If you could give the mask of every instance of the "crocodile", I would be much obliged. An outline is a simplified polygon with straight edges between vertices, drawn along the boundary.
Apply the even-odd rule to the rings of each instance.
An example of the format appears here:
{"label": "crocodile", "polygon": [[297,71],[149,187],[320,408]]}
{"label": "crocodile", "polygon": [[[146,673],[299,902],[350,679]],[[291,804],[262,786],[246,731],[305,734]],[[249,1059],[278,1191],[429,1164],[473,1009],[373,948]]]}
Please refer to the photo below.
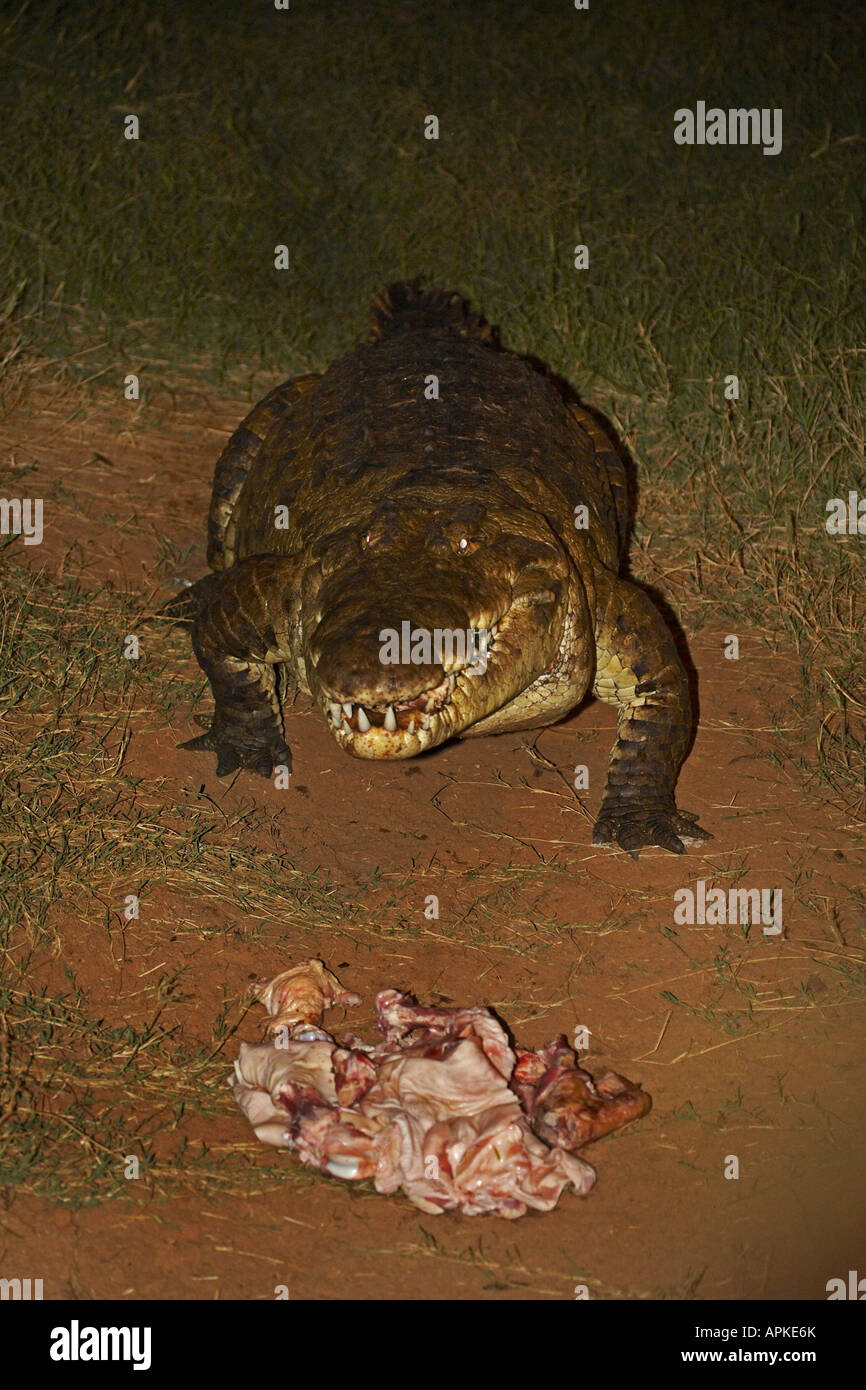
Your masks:
{"label": "crocodile", "polygon": [[675,804],[675,781],[689,745],[693,724],[688,681],[671,634],[647,593],[622,576],[630,520],[626,465],[600,422],[540,363],[502,348],[497,332],[456,293],[427,289],[415,281],[392,285],[373,302],[371,336],[321,373],[296,376],[265,395],[233,434],[216,465],[208,527],[208,574],[165,611],[192,624],[193,649],[212,687],[215,706],[211,727],[181,747],[216,752],[219,777],[245,768],[267,777],[292,764],[280,713],[288,676],[314,699],[340,748],[361,759],[414,757],[452,738],[534,729],[563,720],[589,693],[618,707],[618,725],[592,843],[619,846],[635,857],[643,846],[659,846],[677,854],[711,836]]}

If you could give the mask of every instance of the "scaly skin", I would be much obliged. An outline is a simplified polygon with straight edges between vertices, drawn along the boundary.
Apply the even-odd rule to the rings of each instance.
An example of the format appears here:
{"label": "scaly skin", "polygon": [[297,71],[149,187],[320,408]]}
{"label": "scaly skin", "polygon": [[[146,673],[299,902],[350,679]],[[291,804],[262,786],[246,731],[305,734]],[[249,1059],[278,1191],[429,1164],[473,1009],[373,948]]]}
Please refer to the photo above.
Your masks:
{"label": "scaly skin", "polygon": [[[596,421],[527,361],[499,349],[489,328],[456,297],[393,286],[374,309],[374,336],[318,376],[299,377],[272,390],[236,431],[217,464],[209,526],[209,575],[167,610],[194,618],[193,648],[214,689],[215,713],[211,730],[183,747],[216,751],[218,776],[243,767],[268,776],[276,765],[292,765],[284,739],[275,668],[283,663],[319,705],[339,746],[357,758],[407,758],[454,737],[542,727],[563,718],[591,691],[620,708],[619,725],[594,843],[616,843],[634,855],[645,844],[683,853],[683,841],[708,838],[690,815],[676,811],[674,787],[692,727],[688,687],[672,638],[647,595],[619,577],[629,518],[624,466]],[[415,651],[416,661],[382,664],[383,632],[408,622],[410,630],[490,633],[485,670],[471,670],[461,650]],[[586,508],[587,526],[574,525],[578,507]],[[427,398],[435,375],[440,397]]]}

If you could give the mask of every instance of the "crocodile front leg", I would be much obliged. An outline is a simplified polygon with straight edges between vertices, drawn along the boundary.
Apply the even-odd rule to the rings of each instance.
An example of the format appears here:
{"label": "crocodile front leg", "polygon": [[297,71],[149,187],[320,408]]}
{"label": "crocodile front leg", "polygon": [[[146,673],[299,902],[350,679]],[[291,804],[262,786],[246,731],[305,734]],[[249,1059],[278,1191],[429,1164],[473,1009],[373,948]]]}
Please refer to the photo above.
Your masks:
{"label": "crocodile front leg", "polygon": [[594,695],[619,709],[617,735],[611,754],[608,776],[600,813],[594,829],[593,843],[599,845],[617,844],[637,859],[640,847],[657,845],[676,853],[685,853],[684,842],[695,844],[712,837],[697,824],[697,817],[677,810],[674,795],[676,779],[688,745],[693,720],[687,678],[669,630],[648,595],[631,583],[608,575],[598,587],[599,619],[596,630],[596,671]]}
{"label": "crocodile front leg", "polygon": [[216,707],[209,731],[178,746],[185,749],[215,751],[218,777],[244,767],[268,778],[276,766],[284,765],[291,769],[291,755],[284,736],[275,665],[292,659],[288,635],[297,591],[297,566],[294,559],[274,556],[256,556],[243,560],[221,574],[209,576],[203,604],[194,623],[192,637],[195,653],[211,685]]}

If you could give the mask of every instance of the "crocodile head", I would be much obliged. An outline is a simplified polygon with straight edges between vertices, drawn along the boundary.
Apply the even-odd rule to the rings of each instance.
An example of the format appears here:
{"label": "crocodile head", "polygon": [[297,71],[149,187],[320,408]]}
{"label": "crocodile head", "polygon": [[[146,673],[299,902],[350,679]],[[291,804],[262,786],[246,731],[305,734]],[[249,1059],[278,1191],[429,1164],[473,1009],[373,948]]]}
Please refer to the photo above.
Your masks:
{"label": "crocodile head", "polygon": [[357,521],[328,536],[316,547],[302,600],[302,646],[308,684],[341,748],[357,757],[371,759],[409,758],[478,725],[478,732],[496,731],[497,715],[524,696],[560,663],[569,597],[568,559],[543,517],[520,505],[490,507],[477,501],[448,506],[440,491],[417,489],[380,504]]}

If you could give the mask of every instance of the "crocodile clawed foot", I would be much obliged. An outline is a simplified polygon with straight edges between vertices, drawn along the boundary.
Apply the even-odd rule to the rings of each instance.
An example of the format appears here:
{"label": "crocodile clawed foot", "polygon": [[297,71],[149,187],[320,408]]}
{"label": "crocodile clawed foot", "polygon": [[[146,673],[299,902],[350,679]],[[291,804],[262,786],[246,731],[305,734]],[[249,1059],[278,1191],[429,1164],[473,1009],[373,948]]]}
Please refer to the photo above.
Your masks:
{"label": "crocodile clawed foot", "polygon": [[686,845],[697,845],[713,837],[697,823],[697,816],[685,811],[678,811],[672,803],[670,808],[655,806],[649,808],[620,802],[603,808],[594,828],[592,843],[599,846],[617,845],[637,860],[639,849],[656,845],[676,854],[684,854]]}
{"label": "crocodile clawed foot", "polygon": [[266,778],[270,778],[278,766],[284,766],[291,772],[292,762],[290,749],[280,734],[276,733],[266,741],[246,745],[227,730],[221,730],[215,725],[203,734],[178,745],[182,749],[190,751],[214,751],[217,756],[217,777],[223,777],[241,769],[252,771]]}

